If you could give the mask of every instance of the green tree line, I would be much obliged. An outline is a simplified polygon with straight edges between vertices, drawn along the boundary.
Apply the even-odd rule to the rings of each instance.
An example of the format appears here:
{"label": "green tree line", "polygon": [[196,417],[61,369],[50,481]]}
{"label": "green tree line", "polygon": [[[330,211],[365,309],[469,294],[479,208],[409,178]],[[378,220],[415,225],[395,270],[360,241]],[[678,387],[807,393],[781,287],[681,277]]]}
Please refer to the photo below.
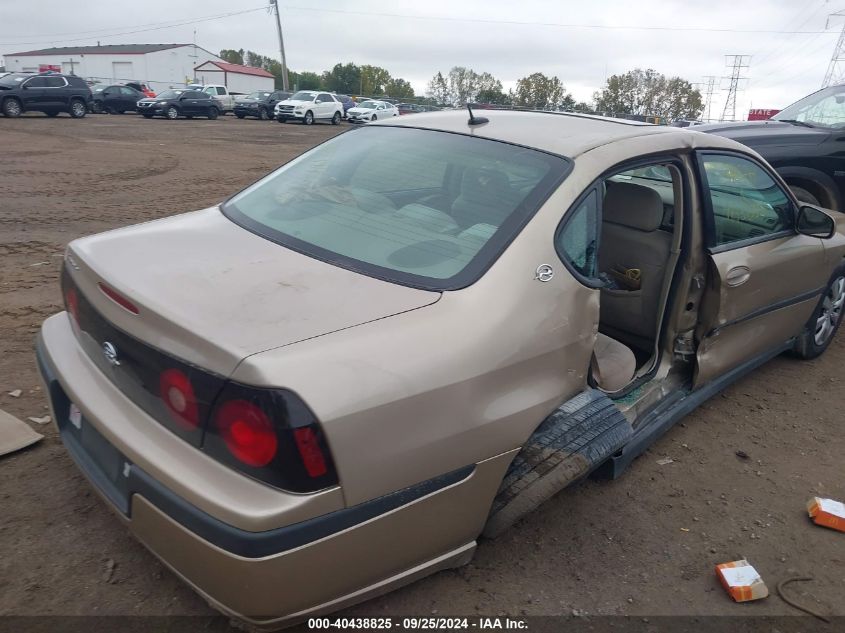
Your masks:
{"label": "green tree line", "polygon": [[[655,116],[670,120],[699,118],[704,107],[702,93],[681,77],[668,77],[652,69],[637,69],[609,77],[603,87],[593,95],[593,103],[577,102],[559,77],[537,72],[518,79],[514,88],[505,92],[501,81],[488,72],[478,72],[464,66],[455,66],[445,74],[438,71],[428,84],[425,98],[415,97],[413,88],[405,79],[393,77],[387,69],[370,65],[336,63],[333,68],[319,73],[308,71],[288,71],[290,88],[325,90],[343,94],[379,96],[413,100],[444,106],[460,107],[468,103],[481,103],[530,109],[600,113],[625,116]],[[280,61],[246,50],[223,49],[219,56],[228,62],[263,68],[275,76],[277,89],[282,85]]]}

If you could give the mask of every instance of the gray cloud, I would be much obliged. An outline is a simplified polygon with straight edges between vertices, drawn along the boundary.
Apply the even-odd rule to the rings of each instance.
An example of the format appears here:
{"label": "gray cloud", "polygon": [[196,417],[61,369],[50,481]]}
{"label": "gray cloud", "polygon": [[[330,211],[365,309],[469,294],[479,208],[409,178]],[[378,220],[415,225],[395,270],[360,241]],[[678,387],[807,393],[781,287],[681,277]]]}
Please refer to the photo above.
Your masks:
{"label": "gray cloud", "polygon": [[[743,117],[749,107],[781,107],[820,87],[843,17],[825,34],[783,34],[567,28],[534,24],[493,24],[479,20],[653,27],[657,26],[747,30],[824,30],[827,14],[843,7],[825,0],[758,0],[740,3],[735,0],[714,0],[704,3],[675,0],[605,1],[601,3],[539,0],[502,1],[464,0],[427,0],[424,4],[407,0],[326,0],[320,4],[282,0],[282,14],[289,65],[296,70],[324,71],[338,61],[385,66],[393,75],[406,78],[422,93],[432,75],[458,64],[493,73],[509,88],[519,78],[538,71],[559,76],[578,99],[589,100],[608,74],[620,73],[636,67],[649,68],[700,83],[704,75],[726,76],[725,54],[753,54],[736,113]],[[30,4],[4,4],[0,11],[3,34],[0,38],[0,53],[59,45],[102,43],[192,42],[195,28],[198,45],[215,52],[223,48],[243,48],[274,56],[278,55],[273,18],[263,11],[203,23],[115,37],[102,33],[50,37],[46,35],[122,27],[188,19],[258,7],[262,0],[235,5],[223,0],[186,1],[178,4],[157,0],[134,4],[89,0],[82,10],[70,11],[66,2],[43,0],[35,11]],[[344,11],[469,19],[457,21],[310,11],[309,6]],[[717,86],[712,113],[720,114],[726,93]],[[84,37],[82,42],[61,41]]]}

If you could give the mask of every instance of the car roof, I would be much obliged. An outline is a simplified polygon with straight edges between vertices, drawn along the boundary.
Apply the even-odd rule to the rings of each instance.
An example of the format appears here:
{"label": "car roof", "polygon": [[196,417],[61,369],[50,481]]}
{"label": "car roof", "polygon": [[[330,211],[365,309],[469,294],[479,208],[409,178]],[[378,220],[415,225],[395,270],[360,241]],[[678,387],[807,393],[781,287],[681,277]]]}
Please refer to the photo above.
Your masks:
{"label": "car roof", "polygon": [[622,140],[641,136],[658,135],[675,135],[679,147],[706,146],[736,149],[744,147],[731,141],[682,128],[655,125],[622,119],[570,113],[503,110],[490,110],[476,111],[475,116],[489,118],[489,123],[472,126],[468,124],[468,111],[460,110],[420,113],[411,118],[395,119],[375,122],[375,125],[402,126],[468,134],[476,136],[534,148],[556,154],[573,158],[595,148]]}

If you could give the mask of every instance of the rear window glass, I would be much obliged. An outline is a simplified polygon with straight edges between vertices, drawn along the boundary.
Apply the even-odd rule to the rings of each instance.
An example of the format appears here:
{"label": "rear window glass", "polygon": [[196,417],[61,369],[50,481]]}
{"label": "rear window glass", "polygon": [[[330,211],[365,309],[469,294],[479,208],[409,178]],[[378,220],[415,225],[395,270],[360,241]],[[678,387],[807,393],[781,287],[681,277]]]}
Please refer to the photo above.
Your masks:
{"label": "rear window glass", "polygon": [[465,135],[397,127],[375,126],[345,133],[318,146],[230,199],[222,208],[228,217],[254,232],[313,257],[391,281],[432,289],[460,288],[473,282],[495,259],[568,172],[571,163],[566,159],[531,149]]}

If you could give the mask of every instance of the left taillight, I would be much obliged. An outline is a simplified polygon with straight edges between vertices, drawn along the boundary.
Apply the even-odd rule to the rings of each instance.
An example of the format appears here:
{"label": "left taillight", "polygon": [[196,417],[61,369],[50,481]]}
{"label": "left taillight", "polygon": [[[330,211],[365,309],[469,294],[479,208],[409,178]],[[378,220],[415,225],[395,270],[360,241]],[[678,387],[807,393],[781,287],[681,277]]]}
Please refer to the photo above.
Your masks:
{"label": "left taillight", "polygon": [[314,415],[296,394],[284,389],[263,389],[227,382],[216,401],[204,434],[203,449],[216,459],[255,478],[280,488],[296,492],[311,492],[338,484],[338,479],[328,444],[320,426]]}

